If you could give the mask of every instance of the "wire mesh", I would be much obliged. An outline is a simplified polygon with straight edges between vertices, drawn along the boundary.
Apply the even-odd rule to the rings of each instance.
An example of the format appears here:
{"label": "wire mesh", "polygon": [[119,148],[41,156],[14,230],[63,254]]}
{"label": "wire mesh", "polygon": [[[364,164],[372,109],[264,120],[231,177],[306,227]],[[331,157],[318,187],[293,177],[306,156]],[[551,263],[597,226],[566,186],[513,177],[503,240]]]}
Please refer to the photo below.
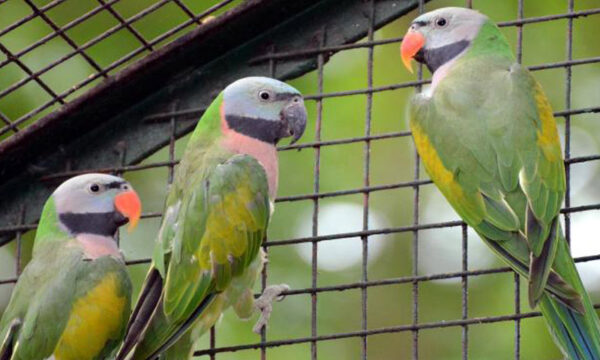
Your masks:
{"label": "wire mesh", "polygon": [[[470,328],[475,325],[514,322],[514,359],[522,359],[522,321],[541,316],[538,311],[522,311],[520,278],[514,273],[514,305],[511,313],[500,315],[472,316],[469,310],[469,279],[513,272],[507,267],[470,269],[469,242],[480,240],[469,238],[466,224],[458,220],[428,223],[421,221],[422,188],[431,186],[431,181],[423,178],[416,149],[413,150],[413,176],[411,180],[374,185],[371,180],[372,154],[373,144],[382,141],[411,141],[409,131],[373,132],[374,94],[407,89],[419,90],[431,81],[424,79],[422,65],[418,70],[416,80],[375,87],[373,74],[377,47],[401,42],[401,37],[377,39],[373,21],[377,1],[370,0],[372,11],[366,15],[370,20],[367,38],[357,43],[327,47],[323,31],[316,48],[282,52],[273,47],[263,56],[248,60],[251,64],[269,62],[271,75],[275,76],[278,63],[311,56],[317,58],[316,92],[304,98],[315,105],[314,137],[299,144],[279,146],[279,152],[303,150],[313,151],[312,174],[302,174],[312,178],[312,193],[281,196],[275,202],[280,203],[312,202],[311,236],[267,240],[264,244],[265,252],[277,247],[288,247],[298,244],[309,244],[311,248],[310,273],[310,287],[290,289],[288,296],[309,296],[310,327],[309,336],[272,340],[263,328],[259,342],[217,346],[218,329],[212,328],[209,335],[208,346],[195,352],[196,356],[214,359],[222,354],[258,348],[261,359],[272,358],[267,350],[298,344],[309,344],[310,359],[318,360],[321,343],[326,341],[355,338],[360,340],[357,358],[370,359],[369,340],[378,335],[385,334],[411,333],[411,346],[398,357],[417,359],[422,358],[420,343],[423,331],[433,329],[460,328],[460,353],[463,360],[469,358]],[[131,17],[121,16],[114,6],[120,0],[98,0],[98,6],[65,25],[58,25],[45,14],[67,0],[55,0],[41,7],[29,0],[25,0],[32,10],[31,14],[0,31],[0,43],[3,36],[39,16],[53,31],[22,50],[14,51],[0,44],[0,49],[6,56],[0,68],[14,62],[27,76],[0,91],[0,100],[28,82],[35,82],[52,97],[49,101],[16,118],[8,118],[0,112],[0,120],[5,124],[0,133],[17,132],[28,121],[52,106],[68,102],[69,97],[95,80],[110,75],[142,54],[154,51],[166,39],[193,24],[200,24],[204,17],[236,2],[226,1],[200,12],[190,10],[181,0],[159,1]],[[571,157],[571,118],[577,115],[600,112],[600,105],[572,109],[572,67],[600,62],[600,56],[573,59],[573,28],[577,18],[600,15],[600,7],[576,11],[574,0],[569,0],[565,13],[525,18],[523,0],[517,0],[517,12],[514,19],[498,23],[503,28],[516,28],[516,55],[519,62],[523,59],[523,32],[526,25],[551,21],[567,21],[565,60],[527,66],[534,72],[555,69],[565,69],[565,101],[563,109],[555,112],[555,117],[564,119],[564,150],[567,184],[565,205],[561,212],[564,216],[566,240],[571,241],[571,214],[596,210],[600,210],[600,204],[571,205],[571,165],[600,160],[600,154]],[[68,163],[64,172],[44,176],[44,181],[52,181],[91,171],[125,174],[153,169],[167,169],[167,185],[171,183],[178,163],[176,156],[176,130],[179,122],[195,121],[204,109],[181,109],[174,98],[171,111],[146,117],[147,123],[169,121],[171,131],[167,160],[133,165],[120,165],[108,168],[71,170]],[[360,281],[324,286],[319,284],[319,245],[324,242],[356,237],[361,239]],[[374,235],[408,234],[411,238],[411,273],[405,276],[371,279],[369,275],[369,241]],[[458,229],[461,234],[461,271],[420,274],[419,236],[424,231],[437,231],[443,229]],[[348,189],[323,190],[321,185],[322,149],[362,143],[362,175],[359,186]],[[369,327],[369,289],[402,284],[411,285],[411,322],[382,327]],[[330,140],[323,140],[322,131],[327,119],[324,115],[325,100],[350,96],[365,96],[364,135]],[[319,329],[319,296],[330,293],[346,294],[350,290],[360,290],[360,327],[352,331],[325,333]],[[324,85],[330,53],[351,51],[365,48],[367,73],[366,88],[326,92]],[[461,306],[460,318],[423,322],[419,315],[424,310],[420,302],[422,285],[433,281],[459,279]],[[373,227],[369,219],[372,194],[391,192],[400,189],[412,190],[412,224],[392,227]],[[360,195],[362,206],[361,230],[328,234],[319,233],[319,214],[323,200]],[[92,75],[67,91],[60,92],[44,82],[41,75],[74,56],[82,56],[94,70]],[[139,48],[103,67],[86,53],[90,47],[120,30],[128,31],[138,42]],[[168,3],[176,5],[187,17],[185,21],[150,41],[136,29],[134,23]],[[72,48],[69,53],[37,70],[30,69],[20,58],[56,37],[60,37]],[[79,46],[66,32],[100,12],[106,12],[115,18],[118,24]],[[37,225],[22,223],[27,208],[23,207],[17,224],[3,224],[0,231],[15,233],[16,255],[15,275],[19,275],[22,269],[21,258],[22,236]],[[262,273],[260,286],[263,290],[269,282],[271,270],[268,264]],[[580,263],[600,260],[600,253],[575,259]],[[142,219],[160,218],[161,212],[143,213]],[[146,264],[148,258],[127,261],[129,265]],[[0,284],[15,283],[17,277],[0,278]],[[419,0],[416,13],[426,12],[424,0]],[[473,7],[472,1],[467,0],[463,5]],[[428,6],[436,7],[435,1]]]}
{"label": "wire mesh", "polygon": [[[39,7],[33,0],[23,0],[30,10],[30,14],[13,22],[0,31],[0,50],[6,58],[0,61],[0,72],[15,63],[21,70],[17,81],[4,85],[0,91],[0,103],[6,106],[18,96],[29,83],[35,82],[50,99],[39,104],[32,104],[16,111],[12,118],[2,114],[0,118],[5,125],[0,129],[0,138],[10,132],[15,133],[50,111],[67,103],[94,85],[126,66],[162,47],[172,40],[192,30],[194,26],[199,26],[205,21],[240,3],[240,0],[223,0],[208,7],[196,4],[193,11],[182,0],[160,0],[144,2],[147,6],[141,8],[130,16],[125,16],[120,13],[119,6],[123,4],[123,11],[129,11],[130,4],[126,4],[120,0],[98,0],[94,3],[82,2],[78,4],[65,0],[55,0]],[[63,81],[44,80],[57,71],[66,72],[64,64],[77,65],[74,61],[82,59],[88,71],[72,81],[65,90]],[[69,21],[59,25],[58,21],[52,19],[51,12],[66,6],[70,6],[76,9],[76,15]],[[41,20],[50,30],[41,31],[33,36],[24,36],[20,32],[24,28]],[[94,57],[106,59],[106,48],[116,43],[130,52],[113,51],[112,61],[106,64],[100,64]],[[91,39],[76,41],[75,38],[81,39],[83,34],[90,35],[89,23],[101,23],[91,30]],[[156,35],[156,28],[166,27],[165,29]],[[61,46],[56,39],[61,39],[67,46]],[[24,46],[23,40],[34,42]],[[54,54],[50,57],[50,52],[58,52],[59,57]],[[6,7],[12,4],[7,3],[0,5]],[[131,45],[131,38],[135,39]]]}

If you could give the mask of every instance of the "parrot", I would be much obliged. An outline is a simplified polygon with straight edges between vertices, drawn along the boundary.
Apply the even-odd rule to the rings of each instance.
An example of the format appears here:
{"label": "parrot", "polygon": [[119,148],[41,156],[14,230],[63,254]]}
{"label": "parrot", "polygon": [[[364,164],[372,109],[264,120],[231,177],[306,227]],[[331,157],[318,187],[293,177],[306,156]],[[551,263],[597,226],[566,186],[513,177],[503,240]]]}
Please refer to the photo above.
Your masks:
{"label": "parrot", "polygon": [[266,323],[272,309],[271,303],[290,288],[285,284],[268,286],[261,297],[255,301],[252,289],[266,260],[262,245],[273,208],[278,185],[278,161],[276,145],[281,138],[292,137],[293,144],[301,137],[306,127],[307,113],[301,93],[293,87],[275,79],[254,76],[240,79],[230,84],[214,99],[200,119],[189,140],[168,192],[151,264],[127,328],[125,340],[115,359],[167,359],[180,360],[192,358],[194,342],[215,324],[225,310],[232,306],[238,318],[248,319],[257,308],[262,315],[253,331],[258,332]]}
{"label": "parrot", "polygon": [[128,182],[119,177],[105,174],[85,174],[68,179],[55,190],[44,205],[34,241],[32,258],[18,279],[8,305],[0,320],[1,360],[78,360],[111,359],[123,338],[131,309],[131,296],[132,286],[122,254],[114,238],[119,228],[129,222],[130,230],[135,227],[141,215],[141,202],[136,192]]}
{"label": "parrot", "polygon": [[517,62],[506,39],[494,22],[476,10],[454,7],[435,9],[419,16],[412,22],[400,46],[401,60],[411,73],[411,60],[425,64],[432,74],[431,86],[411,98],[408,112],[410,128],[417,151],[430,178],[458,214],[501,259],[527,281],[529,305],[534,308],[538,305],[556,344],[568,359],[600,359],[600,327],[596,312],[578,274],[559,220],[559,213],[566,186],[564,165],[557,127],[550,104],[541,86],[526,68]]}

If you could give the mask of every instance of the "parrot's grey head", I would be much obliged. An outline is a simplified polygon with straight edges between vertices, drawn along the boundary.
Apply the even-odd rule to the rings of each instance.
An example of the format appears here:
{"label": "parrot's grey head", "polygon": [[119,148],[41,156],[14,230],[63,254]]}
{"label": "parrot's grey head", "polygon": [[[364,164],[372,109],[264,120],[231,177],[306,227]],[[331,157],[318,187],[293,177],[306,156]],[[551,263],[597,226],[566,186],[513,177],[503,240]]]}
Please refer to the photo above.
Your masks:
{"label": "parrot's grey head", "polygon": [[113,236],[119,227],[129,222],[131,229],[136,226],[141,214],[141,203],[138,196],[129,183],[122,178],[110,175],[93,173],[77,176],[66,181],[57,188],[52,195],[58,219],[63,228],[72,234],[76,235],[80,233],[108,236]]}
{"label": "parrot's grey head", "polygon": [[234,82],[224,89],[223,96],[223,113],[228,126],[236,132],[270,144],[275,144],[281,139],[287,137],[293,137],[292,143],[296,142],[302,135],[306,127],[307,113],[301,93],[293,87],[277,80],[265,77],[247,77]]}
{"label": "parrot's grey head", "polygon": [[402,60],[407,68],[411,71],[410,60],[414,59],[426,65],[433,74],[439,67],[456,58],[468,48],[477,35],[481,27],[487,20],[486,16],[472,9],[453,7],[445,7],[421,15],[414,20],[403,40],[401,47]]}

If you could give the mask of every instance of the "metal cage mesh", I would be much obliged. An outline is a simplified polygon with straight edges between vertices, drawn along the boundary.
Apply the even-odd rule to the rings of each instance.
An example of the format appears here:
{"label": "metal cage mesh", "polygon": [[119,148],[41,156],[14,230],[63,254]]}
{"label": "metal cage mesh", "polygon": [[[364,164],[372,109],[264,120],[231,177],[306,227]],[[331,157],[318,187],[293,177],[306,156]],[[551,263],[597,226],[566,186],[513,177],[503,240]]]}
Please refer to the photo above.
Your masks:
{"label": "metal cage mesh", "polygon": [[[372,131],[374,95],[378,93],[413,88],[417,91],[430,81],[423,79],[423,70],[419,67],[417,80],[375,87],[373,77],[375,52],[378,47],[390,44],[399,44],[401,38],[375,39],[375,27],[371,25],[366,39],[357,43],[331,47],[322,45],[317,48],[278,53],[276,48],[263,57],[249,60],[253,62],[268,62],[273,75],[279,62],[310,56],[317,57],[316,93],[307,95],[306,100],[315,104],[314,137],[296,145],[279,147],[281,152],[299,150],[312,151],[313,173],[301,175],[313,178],[312,193],[279,197],[276,203],[312,202],[312,229],[311,236],[285,239],[268,239],[264,245],[266,250],[305,243],[311,245],[311,283],[309,287],[289,290],[287,296],[310,296],[310,332],[309,336],[277,340],[269,340],[264,329],[259,342],[222,346],[216,346],[217,329],[207,334],[208,346],[195,352],[196,356],[214,359],[225,353],[254,349],[260,352],[260,359],[272,358],[267,354],[269,349],[297,344],[310,344],[310,359],[320,358],[317,349],[323,341],[351,338],[360,339],[360,353],[354,358],[367,359],[369,339],[377,335],[389,333],[411,333],[412,345],[397,357],[420,359],[419,338],[425,330],[440,328],[461,328],[461,358],[469,359],[469,329],[474,325],[505,322],[514,323],[514,359],[521,359],[521,324],[524,319],[541,316],[539,312],[521,310],[521,293],[519,276],[514,275],[514,305],[511,313],[493,316],[469,316],[469,278],[512,272],[507,266],[473,270],[469,268],[468,242],[481,240],[469,238],[466,225],[461,221],[423,223],[420,219],[421,188],[431,185],[431,181],[422,177],[417,154],[415,149],[413,176],[411,181],[373,185],[371,180],[372,146],[379,141],[389,140],[411,142],[410,133],[406,131],[376,133]],[[30,16],[0,31],[0,36],[35,17],[43,19],[54,29],[53,33],[17,53],[12,53],[0,43],[0,49],[7,59],[0,61],[0,68],[8,63],[15,63],[29,75],[23,80],[1,90],[0,99],[27,82],[34,81],[50,95],[51,100],[15,119],[0,116],[5,125],[0,134],[19,131],[19,126],[55,103],[63,104],[66,98],[94,80],[111,74],[122,65],[129,63],[139,54],[151,51],[158,43],[233,1],[224,1],[199,14],[192,13],[181,0],[163,0],[127,20],[110,8],[117,0],[98,0],[100,5],[85,15],[59,27],[43,14],[66,0],[55,0],[40,8],[28,0],[23,0],[33,8]],[[563,118],[565,126],[564,151],[566,168],[567,190],[563,214],[567,241],[571,239],[570,214],[600,209],[600,204],[571,206],[571,165],[600,160],[600,154],[577,157],[571,157],[571,118],[576,115],[600,112],[600,106],[585,108],[572,108],[572,67],[600,62],[600,56],[573,60],[573,23],[580,17],[600,14],[600,8],[575,11],[574,0],[567,0],[565,13],[528,18],[524,16],[524,0],[518,0],[518,12],[513,20],[500,23],[501,27],[515,27],[517,35],[516,57],[521,62],[523,50],[523,28],[528,24],[551,21],[566,20],[566,55],[564,60],[528,67],[535,72],[550,69],[564,69],[565,108],[554,113],[557,118]],[[37,71],[33,71],[20,62],[19,58],[48,40],[58,35],[73,47],[73,51],[61,59],[77,55],[83,56],[95,70],[93,75],[65,92],[58,93],[41,80],[41,74],[62,62],[58,60]],[[319,244],[327,241],[359,237],[362,244],[361,281],[319,287]],[[419,271],[419,236],[424,230],[434,231],[445,228],[460,229],[462,236],[461,271],[422,275]],[[410,234],[413,261],[411,275],[373,280],[369,278],[369,239],[373,235]],[[322,170],[322,148],[362,143],[363,150],[361,186],[350,189],[323,190],[320,183],[320,174]],[[411,322],[392,326],[371,328],[368,321],[369,289],[400,284],[410,285],[412,289]],[[364,118],[364,132],[362,136],[322,141],[322,125],[328,120],[323,116],[324,100],[341,97],[364,96],[366,103]],[[338,293],[343,297],[347,290],[360,290],[360,328],[353,331],[324,334],[318,330],[319,296],[328,293]],[[423,322],[419,315],[421,311],[419,300],[421,285],[432,280],[460,279],[461,299],[461,314],[460,318]],[[366,87],[358,90],[324,91],[325,70],[331,53],[350,51],[355,49],[365,49],[367,53],[367,72]],[[324,235],[319,233],[319,210],[324,199],[341,197],[355,195],[362,197],[362,231]],[[399,189],[412,189],[412,224],[398,227],[373,228],[369,222],[370,200],[373,194],[391,191]],[[169,121],[172,132],[169,145],[167,161],[162,161],[100,169],[86,169],[120,174],[166,167],[168,183],[172,181],[177,164],[175,130],[179,121],[190,121],[190,115],[201,113],[202,109],[178,109],[177,99],[173,99],[172,112],[167,114],[158,114],[149,121]],[[152,40],[147,40],[130,25],[155,8],[171,2],[189,16],[188,20]],[[119,29],[127,29],[139,42],[140,48],[106,66],[97,65],[86,53],[86,49]],[[119,21],[118,25],[83,45],[72,44],[67,34],[68,29],[83,21],[93,13],[105,9]],[[23,225],[22,220],[16,224],[3,224],[2,231],[14,231],[17,251],[16,274],[21,272],[21,243],[24,232],[35,229],[35,225]],[[262,273],[261,290],[271,281],[268,265]],[[577,262],[600,261],[600,254],[576,258]],[[52,175],[47,178],[62,178],[84,172],[78,170]],[[143,219],[159,218],[161,213],[144,213]],[[4,276],[0,284],[14,283],[17,278]],[[148,258],[129,261],[130,265],[148,263]],[[285,316],[284,311],[276,307],[274,316]],[[419,13],[425,11],[424,1],[420,0],[418,8]],[[373,18],[376,1],[371,0]],[[472,7],[472,1],[466,1],[465,6]],[[506,355],[510,349],[501,349]],[[403,121],[400,114],[397,121]]]}

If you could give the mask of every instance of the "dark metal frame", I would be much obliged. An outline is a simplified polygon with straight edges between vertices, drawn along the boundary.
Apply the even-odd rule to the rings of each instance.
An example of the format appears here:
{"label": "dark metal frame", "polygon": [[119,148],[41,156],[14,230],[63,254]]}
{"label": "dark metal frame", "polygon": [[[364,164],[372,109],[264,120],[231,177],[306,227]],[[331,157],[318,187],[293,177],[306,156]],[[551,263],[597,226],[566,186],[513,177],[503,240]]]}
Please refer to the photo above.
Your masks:
{"label": "dark metal frame", "polygon": [[[127,28],[152,54],[115,76],[110,76],[99,86],[24,130],[16,131],[10,120],[2,118],[7,125],[3,131],[15,131],[12,137],[0,144],[0,196],[7,200],[0,209],[0,235],[7,241],[15,238],[20,256],[22,234],[35,228],[41,204],[58,180],[92,170],[119,174],[164,166],[169,169],[168,182],[172,181],[174,168],[179,161],[173,156],[176,139],[190,132],[208,103],[225,84],[238,77],[255,73],[290,80],[316,68],[319,92],[305,96],[308,101],[315,101],[317,109],[315,139],[309,142],[280,147],[280,151],[314,149],[314,180],[312,193],[277,198],[277,202],[313,201],[312,235],[304,238],[267,240],[265,248],[303,243],[312,243],[312,283],[310,288],[289,290],[288,295],[311,295],[311,332],[309,337],[268,341],[264,330],[259,343],[215,348],[216,331],[212,328],[210,347],[195,353],[213,358],[219,353],[260,348],[262,360],[266,358],[267,348],[302,343],[311,343],[311,359],[317,359],[318,342],[346,338],[361,338],[361,359],[367,359],[368,336],[385,333],[412,332],[412,359],[419,359],[419,332],[424,329],[454,327],[462,327],[462,358],[468,359],[469,325],[513,321],[515,325],[514,359],[521,359],[520,323],[522,319],[540,316],[540,312],[523,312],[520,307],[519,277],[514,275],[514,314],[476,318],[468,316],[468,277],[511,272],[508,267],[477,270],[468,270],[467,227],[462,221],[424,224],[419,221],[420,188],[431,184],[431,180],[421,179],[417,152],[413,181],[373,186],[370,181],[371,143],[382,139],[410,137],[410,132],[371,133],[371,118],[374,93],[405,88],[419,88],[430,81],[423,79],[420,66],[417,81],[373,87],[373,63],[375,46],[401,42],[401,38],[373,40],[376,29],[416,8],[423,12],[424,0],[380,0],[318,1],[251,0],[159,50],[152,49],[154,42],[147,42],[130,26],[136,17],[125,20],[109,7],[119,0],[99,0],[102,10],[110,11],[120,22],[119,28]],[[574,12],[574,0],[569,0],[567,13],[531,18],[523,18],[523,0],[518,0],[518,18],[498,25],[517,27],[517,59],[521,62],[523,25],[566,18],[566,61],[530,66],[531,71],[558,68],[565,68],[565,110],[555,112],[555,116],[565,118],[565,155],[567,190],[564,210],[566,239],[570,241],[570,213],[600,209],[600,204],[571,207],[570,190],[570,164],[600,160],[600,154],[582,157],[570,157],[570,122],[573,115],[600,112],[600,106],[578,109],[571,109],[572,66],[600,62],[600,57],[572,59],[572,35],[574,18],[600,14],[600,8]],[[333,286],[317,286],[318,247],[320,242],[360,236],[363,246],[361,281]],[[460,227],[462,231],[462,269],[458,272],[420,276],[417,270],[419,232],[424,229]],[[412,233],[413,268],[410,276],[377,280],[368,280],[368,238],[374,234]],[[320,188],[321,147],[363,142],[364,154],[362,188],[322,192]],[[412,323],[369,330],[367,316],[368,288],[412,283]],[[366,96],[365,133],[360,137],[322,141],[323,99],[361,94]],[[318,294],[361,288],[361,329],[353,332],[321,334],[317,330]],[[419,286],[422,282],[460,277],[462,293],[462,315],[460,319],[427,323],[419,322]],[[358,48],[367,48],[367,88],[328,93],[323,92],[324,68],[330,56],[337,52]],[[368,223],[370,193],[401,188],[413,188],[413,225],[393,228],[372,229]],[[363,194],[363,227],[361,231],[322,236],[318,234],[319,200],[352,194]],[[140,161],[163,146],[169,146],[169,161],[139,165]],[[39,10],[28,0],[34,12],[30,19],[67,0],[55,0]],[[600,260],[599,254],[575,259],[579,262]],[[197,22],[207,14],[195,15],[189,12],[190,22]],[[262,273],[262,287],[267,285],[268,269]],[[1,279],[0,284],[14,283],[17,278]],[[51,36],[63,36],[68,24]],[[160,217],[161,213],[145,213],[144,218]],[[97,76],[106,76],[108,69],[98,69]],[[75,47],[75,52],[83,54],[87,46]],[[132,264],[146,263],[148,258],[128,262]],[[17,55],[9,56],[7,61],[19,61]],[[18,260],[16,274],[20,273],[21,265]],[[180,6],[186,7],[179,0],[172,0]],[[19,26],[28,20],[24,19],[13,26]],[[97,139],[102,139],[103,145],[99,148]],[[33,73],[30,80],[39,80]],[[366,36],[366,41],[354,42]]]}

